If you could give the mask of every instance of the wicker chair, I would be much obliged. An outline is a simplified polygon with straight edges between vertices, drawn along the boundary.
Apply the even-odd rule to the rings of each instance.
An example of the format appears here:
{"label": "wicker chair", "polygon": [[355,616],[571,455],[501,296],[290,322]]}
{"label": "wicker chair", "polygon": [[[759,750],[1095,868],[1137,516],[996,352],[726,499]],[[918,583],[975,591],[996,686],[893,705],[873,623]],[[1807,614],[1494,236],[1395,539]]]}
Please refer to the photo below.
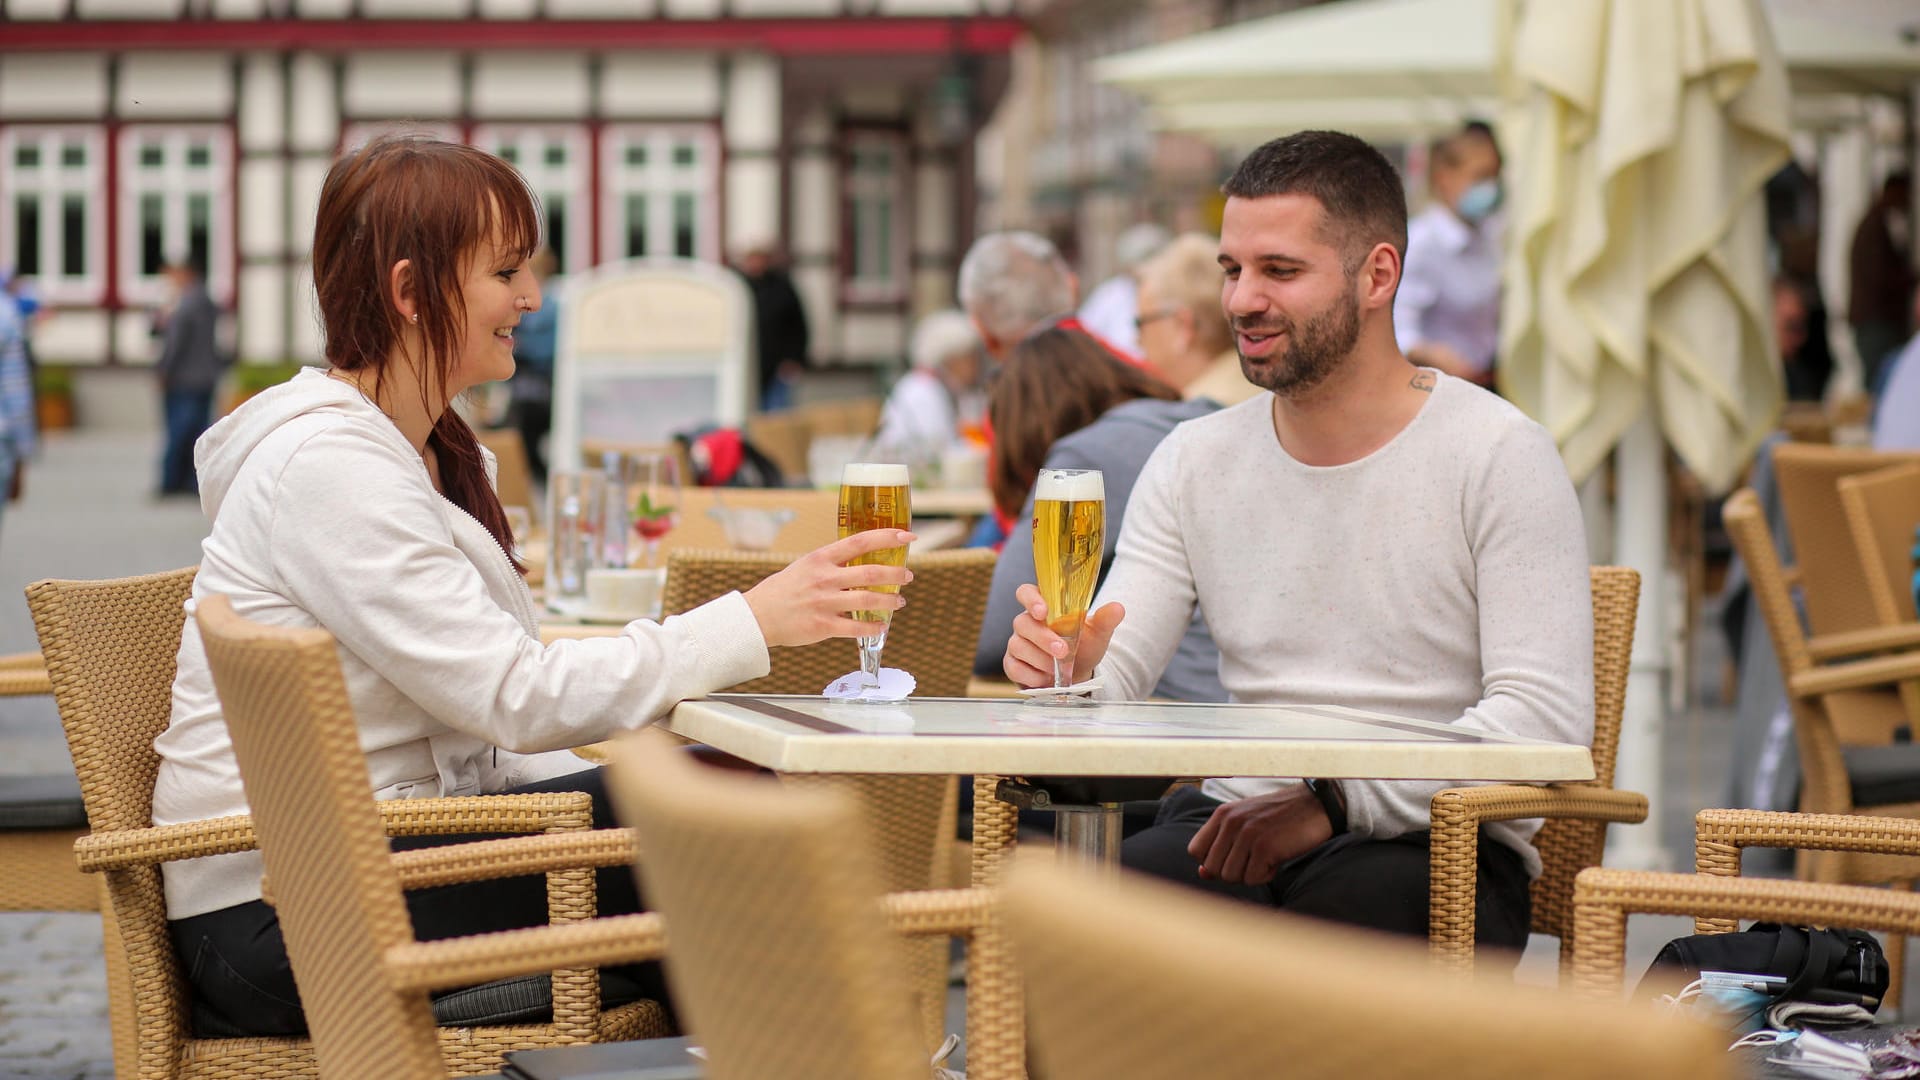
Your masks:
{"label": "wicker chair", "polygon": [[[1912,629],[1917,623],[1912,581],[1916,528],[1920,526],[1920,461],[1870,472],[1841,477],[1837,484],[1853,546],[1864,572],[1864,579],[1878,627],[1892,631]],[[1920,680],[1900,683],[1900,693],[1908,720],[1920,718]]]}
{"label": "wicker chair", "polygon": [[[964,696],[971,673],[973,647],[984,611],[994,563],[991,551],[938,552],[908,559],[916,579],[905,591],[911,602],[895,615],[886,653],[887,662],[917,676],[917,696]],[[896,892],[949,886],[957,809],[957,788],[952,778],[895,775],[809,776],[786,776],[789,783],[827,786],[849,791],[866,807],[868,820],[877,831],[884,888]],[[671,552],[663,605],[667,613],[683,612],[733,590],[745,590],[789,563],[793,556],[762,552]],[[739,692],[817,694],[828,682],[855,666],[855,650],[849,641],[834,639],[811,646],[773,651],[769,675],[734,687]],[[916,942],[909,951],[922,1006],[922,1031],[930,1046],[939,1043],[944,1030],[944,1003],[936,989],[945,985],[948,952],[943,941]]]}
{"label": "wicker chair", "polygon": [[[393,854],[388,847],[332,636],[322,631],[269,627],[242,619],[223,595],[202,599],[195,617],[242,772],[275,903],[323,1075],[422,1078],[496,1070],[506,1050],[669,1034],[665,1013],[657,1002],[642,1001],[601,1012],[597,965],[657,959],[663,949],[659,918],[649,914],[594,919],[594,866],[625,865],[633,858],[634,838],[624,830],[510,838]],[[525,875],[547,874],[553,926],[416,943],[401,890]],[[552,1024],[437,1030],[428,992],[551,970]]]}
{"label": "wicker chair", "polygon": [[1393,939],[1225,903],[1157,880],[1100,880],[1080,870],[1023,858],[1004,889],[1003,916],[1030,991],[1036,1069],[1052,1080],[1154,1080],[1181,1076],[1257,1080],[1283,1074],[1314,1077],[1393,1076],[1612,1078],[1702,1078],[1730,1076],[1723,1036],[1682,1018],[1654,1016],[1625,1002],[1576,1002],[1513,985],[1459,983],[1431,970],[1416,949]]}
{"label": "wicker chair", "polygon": [[[313,1077],[316,1069],[311,1043],[303,1039],[194,1037],[188,987],[168,931],[160,868],[164,862],[254,849],[252,822],[244,816],[158,827],[152,825],[152,796],[160,759],[152,744],[169,722],[176,657],[195,570],[189,569],[104,581],[40,581],[28,587],[27,595],[92,830],[73,846],[81,868],[104,878],[104,941],[110,1016],[117,1076],[142,1080]],[[389,833],[585,831],[591,823],[586,796],[564,795],[391,801],[380,806]],[[449,1031],[456,1043],[467,1032]]]}
{"label": "wicker chair", "polygon": [[1435,961],[1452,970],[1470,973],[1473,967],[1479,828],[1483,823],[1541,817],[1548,819],[1532,840],[1543,861],[1542,874],[1532,882],[1532,931],[1559,937],[1563,972],[1571,961],[1571,904],[1574,877],[1584,868],[1601,864],[1608,823],[1638,824],[1648,816],[1646,796],[1612,788],[1641,579],[1636,570],[1603,566],[1590,568],[1593,607],[1595,714],[1592,750],[1594,781],[1541,786],[1509,784],[1450,789],[1437,793],[1431,803],[1430,951]]}
{"label": "wicker chair", "polygon": [[799,789],[738,772],[698,767],[653,731],[615,741],[610,788],[621,816],[648,840],[639,872],[643,889],[671,926],[673,949],[666,962],[669,981],[690,1028],[708,1049],[711,1080],[778,1076],[802,1080],[875,1080],[928,1075],[905,957],[887,931],[944,936],[968,933],[987,918],[988,893],[974,890],[896,894],[881,900],[882,874],[867,845],[846,841],[866,829],[873,816],[858,801],[830,788]]}
{"label": "wicker chair", "polygon": [[[1734,931],[1742,918],[1794,924],[1856,927],[1890,933],[1896,942],[1920,931],[1920,897],[1908,892],[1848,885],[1739,877],[1741,852],[1750,846],[1861,853],[1886,858],[1920,856],[1920,822],[1905,819],[1708,808],[1696,816],[1696,874],[1596,869],[1585,870],[1576,881],[1573,986],[1582,993],[1617,995],[1623,978],[1628,914],[1694,915],[1698,934]],[[1893,981],[1887,1003],[1896,1002],[1902,964],[1890,957]]]}
{"label": "wicker chair", "polygon": [[[79,871],[73,859],[73,844],[86,833],[85,807],[75,778],[64,774],[0,777],[0,864],[8,869],[0,878],[0,911],[99,911],[101,907],[100,882]],[[36,652],[0,656],[0,697],[28,697],[48,695],[52,690],[41,654]]]}
{"label": "wicker chair", "polygon": [[[1807,651],[1814,663],[1920,646],[1920,624],[1885,625],[1873,603],[1866,573],[1853,542],[1837,484],[1839,478],[1920,461],[1920,454],[1788,443],[1777,448],[1773,458],[1781,502],[1796,561],[1788,582],[1799,585],[1805,606]],[[1881,745],[1894,741],[1896,729],[1914,723],[1893,685],[1857,688],[1831,697],[1827,709],[1842,744]]]}

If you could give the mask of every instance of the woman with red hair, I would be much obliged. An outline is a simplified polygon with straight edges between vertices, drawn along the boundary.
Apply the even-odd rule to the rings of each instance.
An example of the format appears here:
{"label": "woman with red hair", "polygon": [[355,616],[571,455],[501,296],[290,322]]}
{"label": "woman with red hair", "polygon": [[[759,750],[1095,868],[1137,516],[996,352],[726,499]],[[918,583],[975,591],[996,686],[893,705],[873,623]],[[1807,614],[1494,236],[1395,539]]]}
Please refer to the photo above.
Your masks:
{"label": "woman with red hair", "polygon": [[[766,673],[769,648],[861,634],[848,611],[898,607],[898,597],[859,588],[910,580],[904,568],[844,565],[856,556],[911,540],[897,529],[858,534],[809,554],[744,594],[734,593],[664,622],[633,621],[617,636],[542,645],[533,604],[492,482],[493,461],[449,403],[468,388],[512,376],[515,324],[542,305],[540,288],[526,264],[539,244],[539,209],[524,181],[505,161],[471,147],[419,138],[382,137],[335,163],[320,193],[311,264],[328,363],[254,398],[209,431],[195,447],[204,507],[212,522],[193,596],[228,595],[241,615],[271,625],[323,628],[334,635],[377,799],[542,790],[586,791],[594,797],[596,826],[609,824],[598,775],[565,750],[650,723],[681,701]],[[261,900],[261,862],[254,852],[166,865],[167,910],[204,1034],[294,1035],[306,1028],[275,915]],[[200,641],[190,618],[180,646],[170,726],[155,743],[162,759],[153,801],[158,825],[247,812],[244,792]],[[539,877],[409,892],[415,932],[427,940],[545,922],[547,906]],[[598,877],[602,912],[638,909],[631,872],[619,867]],[[546,1007],[461,1018],[460,1023],[515,1022]]]}

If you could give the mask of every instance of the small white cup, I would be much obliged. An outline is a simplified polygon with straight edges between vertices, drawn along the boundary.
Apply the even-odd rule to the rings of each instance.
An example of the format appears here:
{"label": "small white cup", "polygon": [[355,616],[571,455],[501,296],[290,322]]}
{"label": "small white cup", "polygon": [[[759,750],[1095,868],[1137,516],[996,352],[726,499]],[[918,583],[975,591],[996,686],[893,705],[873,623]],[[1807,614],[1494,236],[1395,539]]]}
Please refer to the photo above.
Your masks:
{"label": "small white cup", "polygon": [[648,568],[606,568],[590,568],[585,574],[586,614],[594,618],[616,618],[627,620],[653,617],[658,613],[664,581],[664,570]]}

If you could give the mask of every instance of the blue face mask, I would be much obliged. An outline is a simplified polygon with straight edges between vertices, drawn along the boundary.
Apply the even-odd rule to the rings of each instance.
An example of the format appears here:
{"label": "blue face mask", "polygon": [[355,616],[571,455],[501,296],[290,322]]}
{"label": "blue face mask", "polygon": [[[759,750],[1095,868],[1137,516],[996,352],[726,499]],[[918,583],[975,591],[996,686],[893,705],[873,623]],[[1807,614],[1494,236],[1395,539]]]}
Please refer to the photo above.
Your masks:
{"label": "blue face mask", "polygon": [[1751,977],[1718,972],[1702,972],[1696,988],[1691,986],[1680,994],[1678,1004],[1686,1004],[1695,1018],[1735,1033],[1747,1033],[1766,1027],[1766,1010],[1774,1000],[1772,995],[1757,988]]}
{"label": "blue face mask", "polygon": [[1476,183],[1463,192],[1455,209],[1458,215],[1465,221],[1476,224],[1484,220],[1498,208],[1502,199],[1502,189],[1498,179],[1486,179]]}

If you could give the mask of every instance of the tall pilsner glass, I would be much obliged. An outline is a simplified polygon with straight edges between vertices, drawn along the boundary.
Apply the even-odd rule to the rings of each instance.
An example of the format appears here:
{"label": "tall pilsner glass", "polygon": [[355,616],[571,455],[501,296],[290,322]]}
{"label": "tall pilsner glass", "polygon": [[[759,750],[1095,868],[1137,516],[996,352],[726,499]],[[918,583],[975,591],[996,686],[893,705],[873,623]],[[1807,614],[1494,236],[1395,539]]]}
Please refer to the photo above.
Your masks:
{"label": "tall pilsner glass", "polygon": [[1048,627],[1068,642],[1069,650],[1066,658],[1053,658],[1055,689],[1071,685],[1079,639],[1095,590],[1103,554],[1105,527],[1103,474],[1097,470],[1071,469],[1042,469],[1035,488],[1033,543],[1037,583],[1048,612]]}
{"label": "tall pilsner glass", "polygon": [[[838,530],[841,538],[872,529],[908,529],[911,516],[908,467],[902,464],[848,463],[843,470],[838,511]],[[891,619],[891,611],[863,611],[851,613],[856,619],[878,623],[875,633],[858,638],[863,687],[878,687],[882,653]],[[849,565],[878,564],[901,566],[906,560],[907,547],[899,546],[875,551],[852,560]],[[876,592],[899,593],[898,585],[874,586]]]}

